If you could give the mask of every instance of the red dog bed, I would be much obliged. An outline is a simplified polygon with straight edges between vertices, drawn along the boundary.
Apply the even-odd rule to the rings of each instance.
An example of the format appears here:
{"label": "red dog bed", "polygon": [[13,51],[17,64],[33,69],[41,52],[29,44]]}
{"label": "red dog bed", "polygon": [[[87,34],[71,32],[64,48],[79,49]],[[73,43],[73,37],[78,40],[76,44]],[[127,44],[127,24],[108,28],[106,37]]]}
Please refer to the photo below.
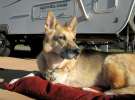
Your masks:
{"label": "red dog bed", "polygon": [[12,84],[5,83],[4,85],[5,89],[12,91],[14,91],[31,97],[42,100],[135,100],[135,95],[126,94],[122,95],[106,95],[101,91],[97,92],[91,91],[85,91],[79,88],[75,88],[66,86],[61,84],[54,84],[46,80],[41,78],[42,77],[35,76],[33,77],[28,77],[22,78],[16,82]]}

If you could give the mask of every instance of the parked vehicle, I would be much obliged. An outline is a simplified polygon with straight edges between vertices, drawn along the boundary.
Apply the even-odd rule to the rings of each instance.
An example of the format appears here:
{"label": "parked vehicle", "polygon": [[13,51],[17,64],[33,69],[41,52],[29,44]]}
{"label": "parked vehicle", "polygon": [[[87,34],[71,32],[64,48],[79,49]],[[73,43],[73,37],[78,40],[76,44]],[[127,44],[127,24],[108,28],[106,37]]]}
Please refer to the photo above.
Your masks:
{"label": "parked vehicle", "polygon": [[31,51],[37,53],[41,50],[42,46],[42,42],[44,34],[44,20],[47,15],[47,10],[52,10],[55,14],[56,16],[62,23],[68,20],[73,16],[77,16],[78,20],[77,36],[78,38],[79,43],[87,43],[91,45],[94,45],[94,47],[99,47],[96,45],[101,44],[103,44],[107,46],[112,41],[121,43],[126,44],[126,48],[128,51],[129,47],[133,48],[135,39],[134,40],[135,24],[135,8],[134,6],[135,0],[0,0],[0,43],[0,54],[4,54],[3,53],[1,53],[2,48],[7,49],[3,51],[5,55],[9,55],[9,51],[13,51],[16,45],[19,44],[30,45],[31,49]]}

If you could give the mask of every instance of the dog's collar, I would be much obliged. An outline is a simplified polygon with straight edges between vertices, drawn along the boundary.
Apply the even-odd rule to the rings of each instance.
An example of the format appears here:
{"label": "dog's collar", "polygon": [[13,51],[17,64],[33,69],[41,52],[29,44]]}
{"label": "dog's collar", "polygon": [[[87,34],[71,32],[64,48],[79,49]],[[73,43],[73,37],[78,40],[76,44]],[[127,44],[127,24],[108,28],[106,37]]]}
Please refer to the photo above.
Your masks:
{"label": "dog's collar", "polygon": [[52,69],[48,69],[45,73],[42,74],[44,78],[45,77],[47,80],[54,81],[57,79],[54,77],[54,73],[56,69],[50,68]]}

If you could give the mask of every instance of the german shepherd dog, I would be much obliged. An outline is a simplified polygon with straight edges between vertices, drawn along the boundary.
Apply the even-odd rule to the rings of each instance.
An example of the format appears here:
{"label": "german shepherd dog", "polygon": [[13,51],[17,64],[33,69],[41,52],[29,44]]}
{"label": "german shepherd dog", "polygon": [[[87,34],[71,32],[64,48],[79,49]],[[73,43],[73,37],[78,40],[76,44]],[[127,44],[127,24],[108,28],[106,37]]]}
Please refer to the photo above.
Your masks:
{"label": "german shepherd dog", "polygon": [[45,24],[45,30],[46,36],[43,42],[43,49],[39,56],[37,57],[38,61],[39,68],[42,74],[46,79],[50,80],[55,83],[59,83],[74,87],[82,87],[82,88],[94,86],[100,86],[109,87],[115,89],[116,89],[129,86],[134,86],[135,84],[135,55],[133,54],[125,54],[127,53],[119,54],[113,54],[109,55],[98,52],[91,52],[81,51],[75,42],[76,38],[77,17],[73,17],[72,20],[64,25],[60,24],[56,19],[56,18],[53,13],[54,12],[49,11],[47,17]]}

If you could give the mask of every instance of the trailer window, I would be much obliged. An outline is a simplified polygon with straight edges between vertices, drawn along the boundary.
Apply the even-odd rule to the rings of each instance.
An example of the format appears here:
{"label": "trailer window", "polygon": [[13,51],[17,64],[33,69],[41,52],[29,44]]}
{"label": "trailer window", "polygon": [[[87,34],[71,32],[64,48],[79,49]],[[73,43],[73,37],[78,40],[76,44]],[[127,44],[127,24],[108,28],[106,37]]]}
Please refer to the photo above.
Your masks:
{"label": "trailer window", "polygon": [[82,0],[83,4],[84,7],[87,14],[92,13],[92,12],[95,13],[106,13],[111,12],[115,9],[113,8],[116,8],[118,4],[118,0]]}
{"label": "trailer window", "polygon": [[72,0],[61,0],[63,1],[48,2],[36,5],[32,7],[32,11],[31,16],[32,14],[32,19],[37,20],[44,20],[47,15],[48,10],[50,10],[54,12],[56,17],[59,19],[65,20],[70,18],[73,14],[73,5]]}
{"label": "trailer window", "polygon": [[94,0],[94,3],[93,8],[96,13],[106,13],[113,12],[113,10],[117,7],[118,3],[118,0]]}

